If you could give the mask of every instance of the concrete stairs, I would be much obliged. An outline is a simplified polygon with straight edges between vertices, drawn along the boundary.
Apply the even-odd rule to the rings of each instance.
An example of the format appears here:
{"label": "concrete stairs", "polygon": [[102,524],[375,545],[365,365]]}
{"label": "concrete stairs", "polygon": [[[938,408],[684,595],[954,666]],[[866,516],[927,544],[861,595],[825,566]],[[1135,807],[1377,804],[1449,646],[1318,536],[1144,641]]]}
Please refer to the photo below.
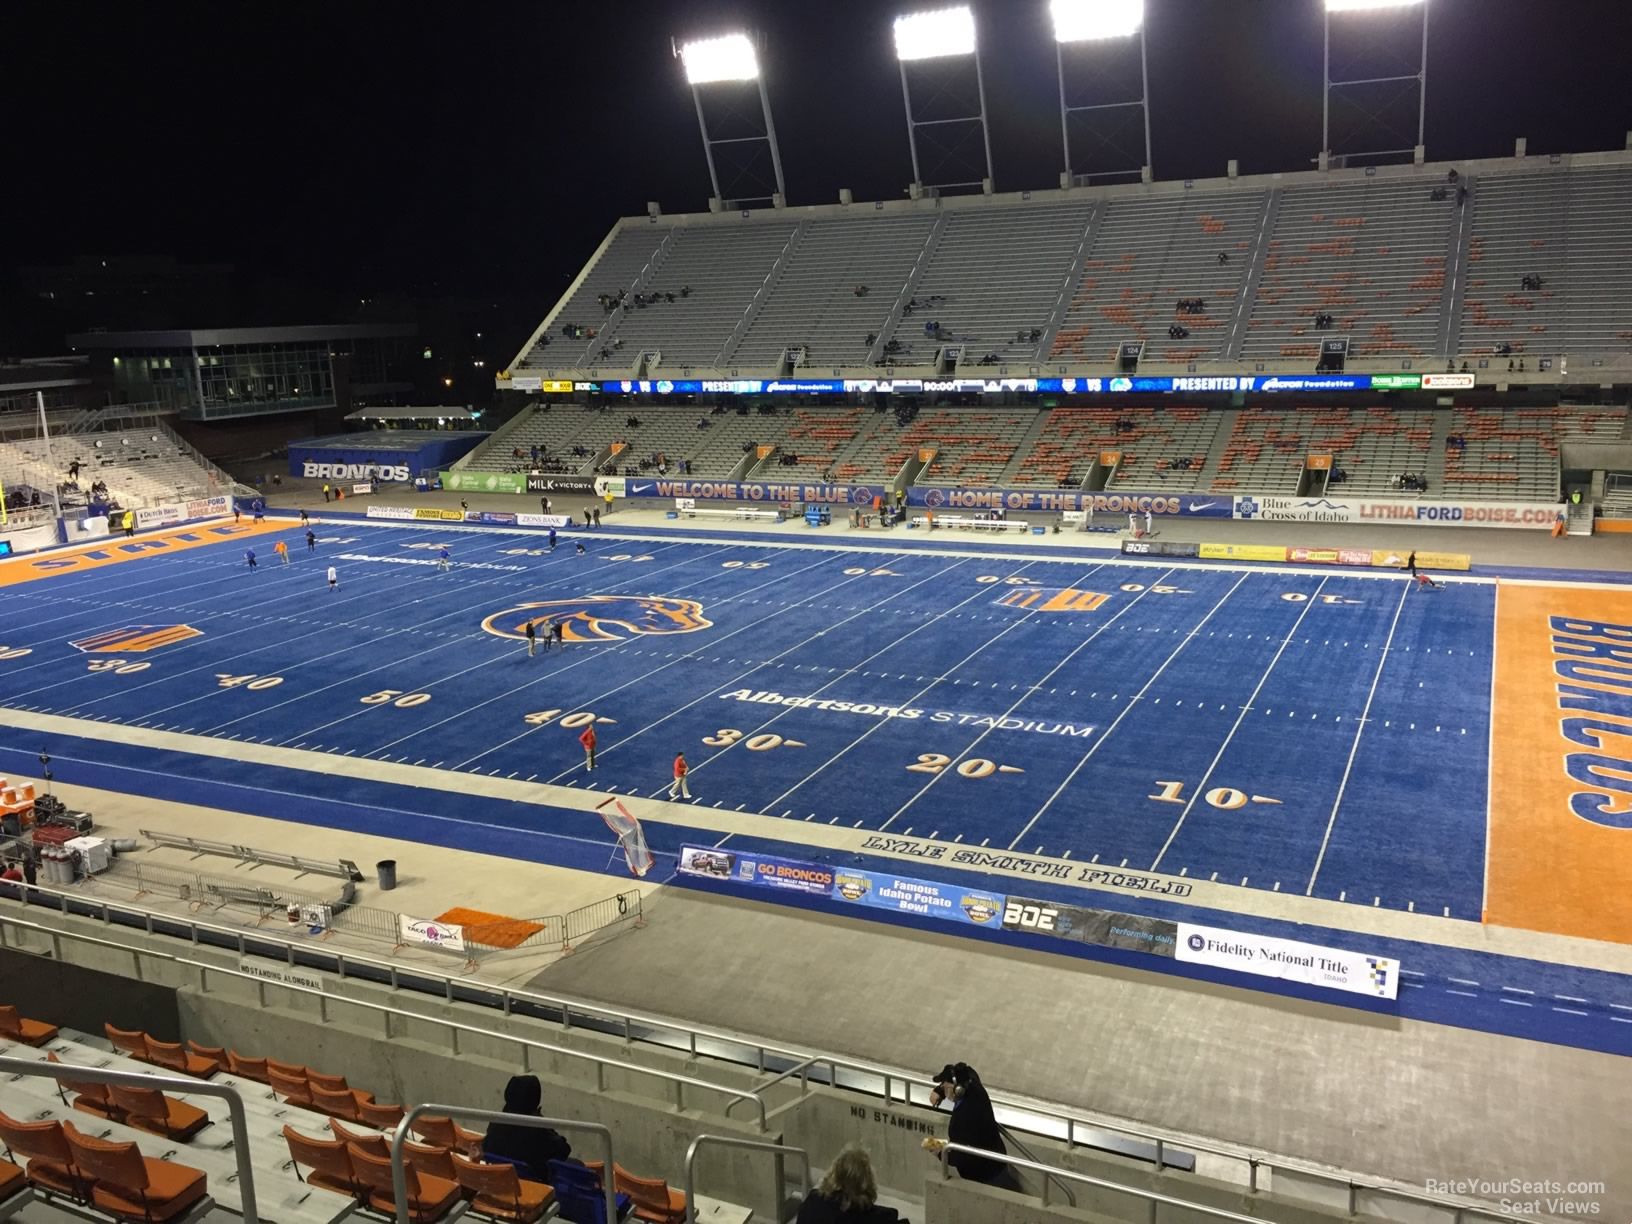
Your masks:
{"label": "concrete stairs", "polygon": [[[1201,492],[1207,491],[1218,474],[1219,465],[1233,435],[1239,409],[1229,409],[1216,412],[1219,418],[1213,442],[1206,456],[1201,470],[1194,483],[1194,489]],[[1250,490],[1236,490],[1236,492],[1250,492]]]}
{"label": "concrete stairs", "polygon": [[995,482],[998,487],[1008,487],[1013,476],[1021,470],[1035,442],[1046,426],[1052,409],[1043,408],[1036,412],[1035,418],[1017,447],[1014,456]]}

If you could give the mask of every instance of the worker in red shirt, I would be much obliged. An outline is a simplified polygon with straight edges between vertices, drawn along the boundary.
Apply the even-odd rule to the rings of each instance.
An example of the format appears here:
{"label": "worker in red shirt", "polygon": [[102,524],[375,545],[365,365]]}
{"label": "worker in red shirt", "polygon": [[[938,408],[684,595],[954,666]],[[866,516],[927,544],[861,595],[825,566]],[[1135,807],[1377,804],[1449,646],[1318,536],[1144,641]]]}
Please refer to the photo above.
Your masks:
{"label": "worker in red shirt", "polygon": [[597,739],[593,725],[587,725],[578,739],[584,747],[586,756],[586,769],[592,771],[595,767]]}
{"label": "worker in red shirt", "polygon": [[691,798],[687,782],[688,767],[683,752],[676,754],[673,765],[673,779],[668,793],[671,800],[678,797]]}

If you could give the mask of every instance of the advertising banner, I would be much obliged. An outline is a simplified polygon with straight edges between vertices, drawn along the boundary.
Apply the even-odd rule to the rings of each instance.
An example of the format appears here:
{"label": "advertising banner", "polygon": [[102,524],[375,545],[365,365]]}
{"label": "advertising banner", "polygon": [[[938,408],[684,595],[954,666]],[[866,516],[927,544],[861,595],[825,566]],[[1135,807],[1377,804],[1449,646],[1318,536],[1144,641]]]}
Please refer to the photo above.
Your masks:
{"label": "advertising banner", "polygon": [[1147,916],[1126,914],[1054,902],[1045,902],[1011,895],[1006,898],[1002,919],[1003,930],[1050,935],[1082,943],[1142,952],[1173,958],[1178,928],[1177,923]]}
{"label": "advertising banner", "polygon": [[1241,520],[1335,523],[1385,523],[1391,525],[1443,525],[1541,529],[1551,529],[1558,507],[1544,503],[1463,502],[1386,499],[1306,498],[1262,496],[1236,496],[1234,500],[1234,518]]}
{"label": "advertising banner", "polygon": [[185,515],[189,520],[228,514],[231,508],[231,499],[227,496],[223,495],[188,501],[185,507]]}
{"label": "advertising banner", "polygon": [[294,476],[343,483],[373,479],[389,482],[406,482],[410,480],[412,455],[396,450],[378,452],[311,447],[307,448],[290,447],[289,472]]}
{"label": "advertising banner", "polygon": [[363,495],[372,493],[374,489],[373,483],[360,483],[351,485],[351,493],[355,495]]}
{"label": "advertising banner", "polygon": [[1194,558],[1199,556],[1200,545],[1196,543],[1125,539],[1122,543],[1121,551],[1125,555],[1180,557]]}
{"label": "advertising banner", "polygon": [[565,528],[573,525],[573,521],[570,516],[555,514],[522,513],[515,516],[517,525],[525,527],[552,528]]}
{"label": "advertising banner", "polygon": [[839,870],[834,873],[833,896],[838,901],[980,926],[999,926],[1005,899],[999,894],[939,882],[920,880],[885,873],[856,870]]}
{"label": "advertising banner", "polygon": [[407,915],[399,915],[399,942],[403,944],[424,944],[460,954],[466,952],[465,931],[463,926],[447,924],[435,920],[414,918]]}
{"label": "advertising banner", "polygon": [[1060,490],[925,487],[917,486],[908,490],[907,504],[935,510],[983,510],[1000,509],[1019,512],[1052,513],[1093,509],[1095,513],[1124,514],[1128,513],[1207,518],[1230,518],[1234,512],[1234,499],[1229,496],[1210,496],[1153,491],[1135,492],[1092,492]]}
{"label": "advertising banner", "polygon": [[419,507],[412,510],[412,517],[417,520],[426,520],[460,522],[465,521],[465,512],[459,510]]}
{"label": "advertising banner", "polygon": [[183,507],[179,505],[140,508],[135,511],[135,525],[142,529],[181,522],[185,516]]}
{"label": "advertising banner", "polygon": [[[527,392],[540,392],[543,388],[543,380],[538,376],[513,375],[509,380],[509,387],[513,390]],[[572,384],[568,383],[566,388],[570,391]]]}
{"label": "advertising banner", "polygon": [[1232,544],[1200,543],[1197,556],[1205,559],[1242,560],[1272,562],[1284,562],[1287,558],[1287,549],[1283,546],[1247,544]]}
{"label": "advertising banner", "polygon": [[1401,569],[1406,568],[1409,557],[1414,555],[1419,569],[1467,571],[1471,568],[1471,555],[1425,550],[1372,550],[1372,567]]}
{"label": "advertising banner", "polygon": [[542,383],[545,391],[659,395],[825,393],[981,393],[1032,392],[1077,394],[1243,392],[1300,392],[1413,389],[1428,385],[1426,377],[1410,375],[1318,374],[1281,376],[1282,375],[1194,375],[1170,377],[959,377],[943,379],[901,378],[770,380],[751,379],[705,380],[610,380]]}
{"label": "advertising banner", "polygon": [[1246,934],[1179,922],[1175,947],[1177,960],[1391,1000],[1398,998],[1399,964],[1388,958],[1270,937]]}
{"label": "advertising banner", "polygon": [[441,471],[439,475],[443,489],[449,491],[498,493],[511,494],[525,493],[528,489],[528,478],[523,474],[474,471]]}
{"label": "advertising banner", "polygon": [[544,493],[593,494],[596,490],[596,482],[592,476],[551,476],[529,475],[524,478],[524,486],[520,489],[505,491]]}
{"label": "advertising banner", "polygon": [[672,499],[683,498],[750,502],[840,504],[871,505],[875,498],[889,496],[888,486],[825,485],[792,483],[682,480],[624,478],[624,496]]}
{"label": "advertising banner", "polygon": [[370,505],[366,511],[366,518],[373,518],[397,520],[412,520],[415,516],[415,510],[411,508]]}
{"label": "advertising banner", "polygon": [[466,521],[477,522],[488,525],[500,525],[513,526],[518,525],[518,517],[515,513],[503,512],[472,512],[465,514]]}
{"label": "advertising banner", "polygon": [[683,846],[679,867],[681,873],[731,881],[737,883],[793,891],[818,896],[830,896],[835,873],[826,866],[769,856],[716,850],[707,847]]}

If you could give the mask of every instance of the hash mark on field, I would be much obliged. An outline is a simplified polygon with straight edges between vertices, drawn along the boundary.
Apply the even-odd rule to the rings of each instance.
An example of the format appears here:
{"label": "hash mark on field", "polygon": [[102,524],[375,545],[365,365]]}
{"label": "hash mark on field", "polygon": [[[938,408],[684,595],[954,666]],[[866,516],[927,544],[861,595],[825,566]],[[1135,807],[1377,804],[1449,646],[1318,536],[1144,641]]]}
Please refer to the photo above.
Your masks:
{"label": "hash mark on field", "polygon": [[955,843],[961,842],[963,834],[959,833],[954,838]]}

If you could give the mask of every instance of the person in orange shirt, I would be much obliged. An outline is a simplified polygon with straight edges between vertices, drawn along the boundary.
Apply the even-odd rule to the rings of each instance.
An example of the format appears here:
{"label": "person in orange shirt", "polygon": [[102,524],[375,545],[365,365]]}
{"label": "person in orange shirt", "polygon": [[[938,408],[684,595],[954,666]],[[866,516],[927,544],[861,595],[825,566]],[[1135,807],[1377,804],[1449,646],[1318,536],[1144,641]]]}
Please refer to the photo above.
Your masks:
{"label": "person in orange shirt", "polygon": [[586,770],[593,771],[595,764],[597,739],[593,724],[585,727],[579,738],[580,743],[584,746],[586,757]]}
{"label": "person in orange shirt", "polygon": [[678,797],[691,798],[687,782],[688,766],[682,751],[676,755],[673,765],[673,781],[669,789],[669,796],[671,800]]}
{"label": "person in orange shirt", "polygon": [[274,546],[274,550],[281,560],[284,565],[289,565],[289,552],[286,543],[280,539]]}

